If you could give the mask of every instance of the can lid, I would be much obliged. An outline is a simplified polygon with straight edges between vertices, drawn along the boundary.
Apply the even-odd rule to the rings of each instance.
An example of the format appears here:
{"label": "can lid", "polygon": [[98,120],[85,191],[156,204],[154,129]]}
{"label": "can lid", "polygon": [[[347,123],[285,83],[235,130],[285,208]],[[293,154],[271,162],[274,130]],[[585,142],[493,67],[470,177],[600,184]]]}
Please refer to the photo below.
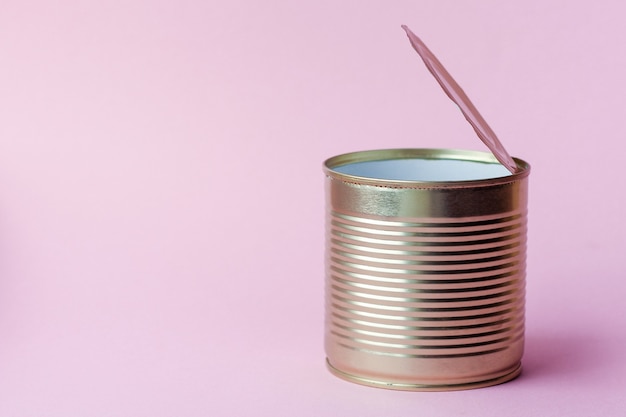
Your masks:
{"label": "can lid", "polygon": [[478,136],[482,141],[490,150],[498,161],[512,173],[517,172],[519,167],[504,147],[494,132],[463,90],[441,63],[417,35],[416,35],[405,25],[401,25],[407,35],[412,46],[422,59],[428,69],[438,82],[446,94],[459,108],[466,119],[473,128]]}

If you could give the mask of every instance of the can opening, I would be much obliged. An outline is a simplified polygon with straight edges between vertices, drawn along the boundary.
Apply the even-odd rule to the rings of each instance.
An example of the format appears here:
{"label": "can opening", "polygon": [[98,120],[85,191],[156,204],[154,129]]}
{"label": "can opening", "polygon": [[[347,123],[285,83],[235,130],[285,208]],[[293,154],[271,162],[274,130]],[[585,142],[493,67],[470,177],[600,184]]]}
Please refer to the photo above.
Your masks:
{"label": "can opening", "polygon": [[437,182],[450,181],[471,181],[498,178],[510,176],[511,174],[504,166],[498,163],[488,163],[479,161],[452,159],[433,159],[408,158],[404,159],[373,160],[349,163],[333,167],[332,170],[342,174],[366,178],[388,180]]}

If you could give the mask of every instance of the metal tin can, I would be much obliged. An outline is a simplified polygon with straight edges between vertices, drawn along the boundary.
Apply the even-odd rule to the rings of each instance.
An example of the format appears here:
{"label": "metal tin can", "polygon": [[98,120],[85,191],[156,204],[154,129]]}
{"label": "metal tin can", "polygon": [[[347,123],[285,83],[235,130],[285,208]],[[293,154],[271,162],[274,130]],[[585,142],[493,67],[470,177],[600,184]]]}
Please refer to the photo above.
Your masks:
{"label": "metal tin can", "polygon": [[518,172],[511,174],[489,153],[443,149],[388,149],[352,153],[336,156],[325,161],[327,201],[325,350],[330,371],[341,378],[361,384],[392,389],[426,391],[458,390],[494,385],[513,379],[520,374],[524,342],[524,319],[528,186],[529,164],[515,157]]}

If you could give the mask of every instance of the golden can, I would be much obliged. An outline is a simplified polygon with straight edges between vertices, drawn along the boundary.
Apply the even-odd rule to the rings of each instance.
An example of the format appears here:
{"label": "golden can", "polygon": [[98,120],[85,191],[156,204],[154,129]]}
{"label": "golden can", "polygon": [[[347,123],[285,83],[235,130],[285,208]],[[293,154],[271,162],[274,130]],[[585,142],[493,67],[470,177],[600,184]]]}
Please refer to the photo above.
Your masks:
{"label": "golden can", "polygon": [[426,391],[469,389],[499,384],[519,376],[524,345],[524,321],[528,184],[530,165],[515,157],[518,170],[512,174],[489,153],[444,149],[388,149],[357,152],[336,156],[325,161],[327,203],[325,345],[328,368],[338,377],[361,384],[392,389]]}

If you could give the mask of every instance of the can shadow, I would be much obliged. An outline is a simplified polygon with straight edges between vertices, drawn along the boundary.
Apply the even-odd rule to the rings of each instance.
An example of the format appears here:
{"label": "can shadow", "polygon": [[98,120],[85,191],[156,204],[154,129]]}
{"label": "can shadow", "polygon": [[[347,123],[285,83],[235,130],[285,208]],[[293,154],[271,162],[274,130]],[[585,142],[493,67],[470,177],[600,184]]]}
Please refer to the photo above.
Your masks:
{"label": "can shadow", "polygon": [[573,334],[557,334],[547,335],[526,336],[525,351],[523,361],[523,371],[520,379],[525,381],[548,378],[567,379],[582,374],[593,365],[598,366],[598,358],[602,356],[598,351],[598,345],[589,335]]}

